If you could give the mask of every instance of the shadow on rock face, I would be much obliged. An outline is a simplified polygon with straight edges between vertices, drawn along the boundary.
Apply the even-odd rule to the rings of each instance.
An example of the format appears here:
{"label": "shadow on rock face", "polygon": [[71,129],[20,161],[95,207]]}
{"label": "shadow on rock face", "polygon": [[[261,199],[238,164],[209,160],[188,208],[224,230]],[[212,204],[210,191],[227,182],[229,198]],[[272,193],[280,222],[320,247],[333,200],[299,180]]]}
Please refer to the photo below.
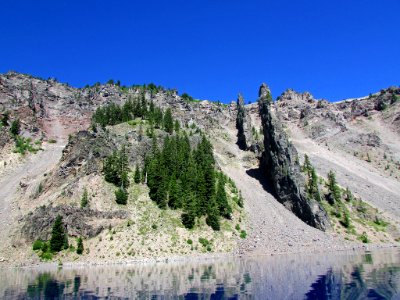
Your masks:
{"label": "shadow on rock face", "polygon": [[261,183],[264,190],[276,197],[276,193],[274,191],[272,186],[268,180],[267,176],[266,176],[260,168],[255,168],[247,170],[246,171],[246,172],[249,176],[254,178],[258,180]]}

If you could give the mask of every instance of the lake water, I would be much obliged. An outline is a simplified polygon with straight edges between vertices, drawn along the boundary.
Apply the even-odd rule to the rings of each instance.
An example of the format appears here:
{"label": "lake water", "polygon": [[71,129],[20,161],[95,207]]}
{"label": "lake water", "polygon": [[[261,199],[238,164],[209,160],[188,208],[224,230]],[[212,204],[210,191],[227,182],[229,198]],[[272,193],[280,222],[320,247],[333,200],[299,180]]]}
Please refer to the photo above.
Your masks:
{"label": "lake water", "polygon": [[400,299],[400,249],[360,253],[353,252],[303,255],[281,255],[258,257],[219,259],[200,263],[185,262],[148,264],[148,265],[76,267],[51,268],[47,267],[24,269],[0,270],[0,298],[5,299],[73,299],[77,298],[92,299],[250,299]]}

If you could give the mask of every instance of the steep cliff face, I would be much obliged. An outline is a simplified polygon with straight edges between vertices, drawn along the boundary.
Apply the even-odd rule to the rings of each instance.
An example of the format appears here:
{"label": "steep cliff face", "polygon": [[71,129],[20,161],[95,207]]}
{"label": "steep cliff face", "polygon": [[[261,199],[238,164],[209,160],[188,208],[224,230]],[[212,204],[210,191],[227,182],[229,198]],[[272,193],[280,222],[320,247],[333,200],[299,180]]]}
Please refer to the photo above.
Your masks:
{"label": "steep cliff face", "polygon": [[236,127],[238,131],[238,136],[237,134],[238,139],[237,144],[241,150],[255,150],[256,148],[255,143],[252,132],[252,126],[250,116],[246,110],[244,103],[244,99],[240,93],[237,100],[237,110]]}
{"label": "steep cliff face", "polygon": [[306,182],[300,172],[300,168],[297,151],[289,141],[282,127],[280,120],[273,114],[271,105],[273,105],[271,95],[268,87],[264,84],[260,87],[259,96],[259,111],[262,122],[264,137],[264,151],[262,157],[261,168],[269,180],[272,186],[277,199],[287,208],[307,224],[322,230],[326,230],[329,226],[329,221],[326,213],[320,205],[316,201],[307,199],[304,187]]}

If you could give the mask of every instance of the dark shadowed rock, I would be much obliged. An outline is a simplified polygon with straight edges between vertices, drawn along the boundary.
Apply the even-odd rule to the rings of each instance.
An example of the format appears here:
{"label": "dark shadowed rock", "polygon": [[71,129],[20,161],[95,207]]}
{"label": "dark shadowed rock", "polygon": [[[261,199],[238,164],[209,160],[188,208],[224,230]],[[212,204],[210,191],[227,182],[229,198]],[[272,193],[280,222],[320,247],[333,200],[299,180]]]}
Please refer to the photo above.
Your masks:
{"label": "dark shadowed rock", "polygon": [[308,200],[304,189],[305,184],[305,180],[300,172],[300,168],[297,151],[289,141],[283,129],[280,120],[272,113],[271,106],[273,105],[271,95],[268,87],[264,84],[262,84],[259,91],[259,110],[263,128],[264,136],[264,151],[261,162],[261,168],[271,184],[278,200],[287,208],[307,224],[322,230],[326,230],[329,226],[329,221],[326,213],[316,200]]}
{"label": "dark shadowed rock", "polygon": [[[54,207],[50,206],[45,207],[45,206],[38,207],[34,212],[24,217],[24,225],[22,228],[22,235],[30,241],[38,239],[47,240],[51,237],[51,233],[52,227],[57,216],[59,215],[63,217],[63,221],[70,236],[81,236],[87,238],[96,236],[110,224],[112,219],[116,219],[123,220],[128,218],[128,212],[119,210],[120,211],[109,211],[105,212],[91,209],[74,207],[66,205],[62,205]],[[97,220],[94,225],[93,220]]]}
{"label": "dark shadowed rock", "polygon": [[237,101],[237,110],[236,127],[238,131],[237,135],[238,139],[237,143],[240,149],[245,150],[250,150],[248,149],[254,150],[255,142],[252,133],[252,128],[250,116],[246,110],[243,97],[239,93]]}

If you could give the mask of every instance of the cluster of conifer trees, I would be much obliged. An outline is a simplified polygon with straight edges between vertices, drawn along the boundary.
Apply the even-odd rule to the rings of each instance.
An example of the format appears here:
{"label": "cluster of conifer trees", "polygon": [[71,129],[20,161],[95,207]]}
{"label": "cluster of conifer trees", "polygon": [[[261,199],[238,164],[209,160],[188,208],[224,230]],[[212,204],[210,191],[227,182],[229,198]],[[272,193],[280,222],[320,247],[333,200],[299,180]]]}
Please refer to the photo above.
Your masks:
{"label": "cluster of conifer trees", "polygon": [[128,158],[124,147],[119,151],[114,151],[112,155],[106,158],[104,162],[103,169],[106,181],[112,183],[119,188],[115,191],[116,199],[117,204],[127,204],[128,194],[126,189],[129,185],[128,175],[129,169],[128,162]]}
{"label": "cluster of conifer trees", "polygon": [[148,102],[145,98],[144,94],[142,94],[138,97],[128,99],[122,106],[112,103],[102,107],[97,108],[92,117],[92,122],[97,123],[104,127],[108,125],[115,125],[132,120],[136,118],[140,118],[144,120],[148,120],[150,124],[156,128],[164,128],[167,132],[172,133],[174,129],[174,123],[170,109],[167,109],[165,114],[161,108],[155,106],[153,101]]}
{"label": "cluster of conifer trees", "polygon": [[183,209],[182,220],[185,227],[189,228],[193,228],[196,222],[196,218],[206,215],[206,223],[215,230],[220,230],[220,217],[231,218],[232,209],[228,203],[225,187],[226,179],[224,175],[214,170],[215,163],[211,144],[203,134],[197,148],[192,149],[188,137],[185,132],[183,135],[166,136],[164,140],[163,147],[159,149],[154,139],[153,144],[152,153],[146,157],[144,174],[147,173],[147,183],[150,190],[149,194],[152,200],[156,202],[160,208]]}

